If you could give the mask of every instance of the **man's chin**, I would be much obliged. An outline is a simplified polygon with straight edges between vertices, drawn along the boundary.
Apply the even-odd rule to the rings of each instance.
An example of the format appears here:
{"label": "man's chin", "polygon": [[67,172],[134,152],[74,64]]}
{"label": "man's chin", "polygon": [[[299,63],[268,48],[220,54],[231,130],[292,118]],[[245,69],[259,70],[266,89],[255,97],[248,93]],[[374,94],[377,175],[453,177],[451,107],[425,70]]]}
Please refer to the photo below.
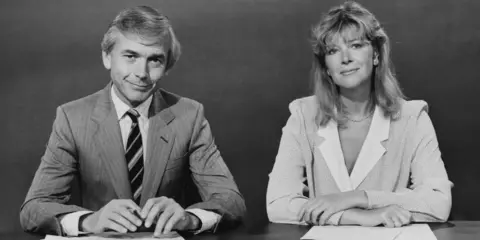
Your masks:
{"label": "man's chin", "polygon": [[153,93],[153,91],[152,91],[141,94],[139,94],[131,95],[128,99],[128,100],[131,104],[131,105],[135,107],[142,103],[150,97]]}

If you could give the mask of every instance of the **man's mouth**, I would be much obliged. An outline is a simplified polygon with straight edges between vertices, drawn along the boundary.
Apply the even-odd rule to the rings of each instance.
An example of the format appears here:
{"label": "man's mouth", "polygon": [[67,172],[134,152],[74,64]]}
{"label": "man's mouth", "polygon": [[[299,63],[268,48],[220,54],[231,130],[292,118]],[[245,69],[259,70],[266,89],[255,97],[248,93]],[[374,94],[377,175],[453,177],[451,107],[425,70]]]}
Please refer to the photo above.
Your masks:
{"label": "man's mouth", "polygon": [[151,88],[152,84],[139,83],[135,83],[128,80],[125,80],[132,85],[136,86],[136,87],[144,89],[148,89]]}

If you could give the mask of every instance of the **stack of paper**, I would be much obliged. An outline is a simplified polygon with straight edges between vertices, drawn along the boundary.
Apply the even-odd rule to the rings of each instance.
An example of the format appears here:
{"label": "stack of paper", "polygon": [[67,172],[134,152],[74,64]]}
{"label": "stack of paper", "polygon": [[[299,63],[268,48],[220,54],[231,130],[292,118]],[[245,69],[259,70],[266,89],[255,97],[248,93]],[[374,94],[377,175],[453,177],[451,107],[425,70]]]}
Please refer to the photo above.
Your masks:
{"label": "stack of paper", "polygon": [[44,240],[101,240],[122,239],[146,240],[157,240],[161,239],[170,240],[184,240],[184,238],[177,233],[173,232],[169,234],[162,235],[158,237],[153,237],[153,233],[149,232],[141,232],[137,233],[129,233],[125,234],[117,233],[105,233],[97,235],[84,236],[80,237],[63,237],[59,236],[47,235]]}
{"label": "stack of paper", "polygon": [[358,240],[410,240],[436,240],[435,236],[427,224],[416,224],[407,226],[399,228],[373,227],[349,226],[316,226],[311,228],[301,239],[306,240],[349,240],[353,239]]}

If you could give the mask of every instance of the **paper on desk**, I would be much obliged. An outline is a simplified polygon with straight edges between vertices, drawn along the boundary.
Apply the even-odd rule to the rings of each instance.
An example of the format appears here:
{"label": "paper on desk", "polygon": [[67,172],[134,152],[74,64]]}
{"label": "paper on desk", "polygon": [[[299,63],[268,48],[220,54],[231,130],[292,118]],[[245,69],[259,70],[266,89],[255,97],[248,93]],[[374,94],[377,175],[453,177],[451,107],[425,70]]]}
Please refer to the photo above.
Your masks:
{"label": "paper on desk", "polygon": [[45,240],[101,240],[122,239],[146,240],[162,240],[160,239],[169,240],[186,240],[176,232],[173,232],[170,234],[161,235],[160,237],[153,237],[153,233],[143,232],[138,233],[129,233],[125,234],[115,233],[106,233],[95,236],[93,235],[89,236],[75,237],[66,237],[50,235],[46,235]]}
{"label": "paper on desk", "polygon": [[361,240],[403,240],[436,240],[435,236],[427,224],[417,224],[398,228],[374,227],[348,226],[316,226],[311,228],[301,239],[316,240],[348,240],[352,239]]}

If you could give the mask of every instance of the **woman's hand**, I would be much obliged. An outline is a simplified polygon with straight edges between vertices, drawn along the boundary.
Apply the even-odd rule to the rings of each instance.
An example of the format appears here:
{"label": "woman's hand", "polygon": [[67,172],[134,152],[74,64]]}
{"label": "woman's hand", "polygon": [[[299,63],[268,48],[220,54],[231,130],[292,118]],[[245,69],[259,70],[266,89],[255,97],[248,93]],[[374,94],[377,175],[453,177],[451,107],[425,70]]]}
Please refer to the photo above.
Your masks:
{"label": "woman's hand", "polygon": [[[408,225],[411,221],[411,213],[407,210],[404,209],[397,205],[390,205],[385,207],[377,209],[367,210],[367,216],[370,215],[370,219],[375,220],[369,225],[376,224],[371,226],[383,225],[390,228],[396,227],[400,227],[406,225]],[[365,222],[368,224],[368,221]]]}
{"label": "woman's hand", "polygon": [[328,219],[334,214],[340,211],[356,207],[359,208],[366,208],[368,204],[368,200],[364,191],[352,191],[348,192],[344,192],[325,195],[321,196],[311,199],[303,205],[298,214],[298,218],[302,221],[302,220],[309,224],[316,225],[325,225]]}
{"label": "woman's hand", "polygon": [[384,225],[386,227],[400,227],[411,223],[411,213],[408,211],[396,205],[391,205],[381,208],[368,210],[362,209],[350,209],[346,211],[342,216],[339,224],[346,225],[359,225],[368,227],[372,227],[380,225]]}

